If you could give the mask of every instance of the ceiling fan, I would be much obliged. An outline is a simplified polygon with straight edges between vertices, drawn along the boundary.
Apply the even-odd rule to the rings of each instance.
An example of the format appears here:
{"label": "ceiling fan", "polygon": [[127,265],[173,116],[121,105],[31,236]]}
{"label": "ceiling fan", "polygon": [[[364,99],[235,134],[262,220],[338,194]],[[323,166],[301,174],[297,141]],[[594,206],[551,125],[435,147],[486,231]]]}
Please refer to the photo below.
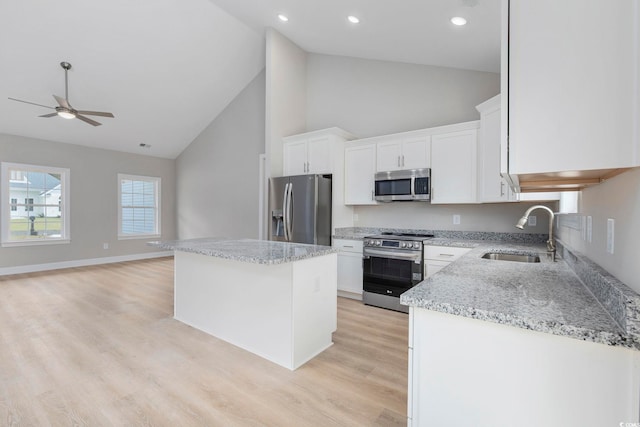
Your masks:
{"label": "ceiling fan", "polygon": [[107,112],[76,110],[70,104],[68,98],[68,70],[72,67],[70,63],[66,62],[61,62],[60,65],[64,70],[65,74],[65,98],[53,95],[59,106],[52,107],[32,102],[22,100],[10,97],[8,99],[29,104],[31,104],[47,108],[54,109],[56,112],[39,116],[47,118],[50,117],[59,116],[66,119],[71,119],[75,118],[94,126],[99,126],[102,124],[85,116],[86,115],[100,116],[114,118],[114,114]]}

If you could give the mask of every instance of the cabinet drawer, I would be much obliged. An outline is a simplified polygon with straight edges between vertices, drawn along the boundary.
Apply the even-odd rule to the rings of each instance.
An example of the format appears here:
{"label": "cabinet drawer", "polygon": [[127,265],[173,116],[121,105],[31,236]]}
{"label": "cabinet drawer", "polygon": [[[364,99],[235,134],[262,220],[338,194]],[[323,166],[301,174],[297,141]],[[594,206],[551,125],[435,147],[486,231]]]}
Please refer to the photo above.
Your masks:
{"label": "cabinet drawer", "polygon": [[451,262],[456,260],[471,250],[470,248],[449,247],[441,246],[424,246],[424,258],[427,260],[434,260]]}
{"label": "cabinet drawer", "polygon": [[338,248],[342,252],[352,252],[362,254],[363,248],[363,241],[358,240],[340,239],[333,239],[333,247]]}

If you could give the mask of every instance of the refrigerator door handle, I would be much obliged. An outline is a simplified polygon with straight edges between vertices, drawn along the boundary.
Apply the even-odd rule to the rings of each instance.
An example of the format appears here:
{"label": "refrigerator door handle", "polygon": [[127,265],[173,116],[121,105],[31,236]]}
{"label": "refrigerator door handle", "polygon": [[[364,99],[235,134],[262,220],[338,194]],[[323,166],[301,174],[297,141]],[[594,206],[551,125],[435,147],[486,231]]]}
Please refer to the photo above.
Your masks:
{"label": "refrigerator door handle", "polygon": [[288,231],[289,241],[293,240],[292,239],[293,219],[293,183],[289,183],[288,204],[288,218],[286,224]]}
{"label": "refrigerator door handle", "polygon": [[283,197],[283,207],[282,205],[283,221],[284,235],[285,241],[289,241],[288,232],[288,225],[287,227],[288,219],[287,220],[288,212],[288,189],[290,184],[289,183],[285,184],[285,185]]}

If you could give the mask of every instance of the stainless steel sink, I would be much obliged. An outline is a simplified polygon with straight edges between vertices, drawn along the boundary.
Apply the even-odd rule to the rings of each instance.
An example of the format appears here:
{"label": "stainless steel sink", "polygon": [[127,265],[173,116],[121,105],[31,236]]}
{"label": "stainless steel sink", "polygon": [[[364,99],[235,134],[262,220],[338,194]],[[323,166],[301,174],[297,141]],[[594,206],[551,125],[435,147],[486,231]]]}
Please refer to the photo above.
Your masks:
{"label": "stainless steel sink", "polygon": [[540,257],[535,255],[521,254],[513,254],[497,253],[493,253],[489,252],[484,254],[481,258],[493,260],[511,261],[529,263],[540,263]]}

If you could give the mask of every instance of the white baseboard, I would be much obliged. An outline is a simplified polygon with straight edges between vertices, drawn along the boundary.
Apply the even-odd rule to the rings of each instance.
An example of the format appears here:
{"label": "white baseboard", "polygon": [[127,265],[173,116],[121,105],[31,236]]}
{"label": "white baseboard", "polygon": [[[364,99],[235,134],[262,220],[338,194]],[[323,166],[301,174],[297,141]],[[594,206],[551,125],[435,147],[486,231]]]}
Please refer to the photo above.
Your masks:
{"label": "white baseboard", "polygon": [[173,251],[164,251],[160,252],[155,252],[118,256],[87,259],[49,263],[0,268],[0,276],[27,273],[78,267],[121,262],[173,256]]}

